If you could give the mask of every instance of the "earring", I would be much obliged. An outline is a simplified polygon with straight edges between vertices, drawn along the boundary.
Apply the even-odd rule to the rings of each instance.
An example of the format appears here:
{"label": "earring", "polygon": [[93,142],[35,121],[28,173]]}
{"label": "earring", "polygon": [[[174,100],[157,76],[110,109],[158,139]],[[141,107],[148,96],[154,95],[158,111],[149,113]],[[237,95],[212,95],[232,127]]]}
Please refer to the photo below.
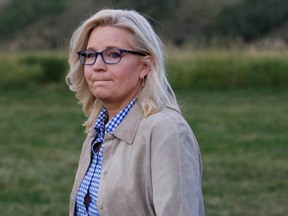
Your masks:
{"label": "earring", "polygon": [[142,88],[144,88],[145,84],[145,78],[141,78],[142,84]]}

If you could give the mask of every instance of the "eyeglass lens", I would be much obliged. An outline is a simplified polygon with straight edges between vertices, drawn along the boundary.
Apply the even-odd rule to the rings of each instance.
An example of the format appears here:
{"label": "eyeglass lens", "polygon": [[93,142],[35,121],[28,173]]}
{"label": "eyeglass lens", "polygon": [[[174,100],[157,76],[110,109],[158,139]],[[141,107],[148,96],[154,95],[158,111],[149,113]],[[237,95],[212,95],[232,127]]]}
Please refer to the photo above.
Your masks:
{"label": "eyeglass lens", "polygon": [[82,64],[91,65],[95,63],[98,56],[99,55],[101,56],[103,61],[108,64],[113,64],[117,63],[121,60],[122,54],[122,53],[120,50],[116,49],[107,49],[109,50],[104,50],[101,52],[97,52],[92,50],[90,51],[88,50],[79,52],[79,57]]}

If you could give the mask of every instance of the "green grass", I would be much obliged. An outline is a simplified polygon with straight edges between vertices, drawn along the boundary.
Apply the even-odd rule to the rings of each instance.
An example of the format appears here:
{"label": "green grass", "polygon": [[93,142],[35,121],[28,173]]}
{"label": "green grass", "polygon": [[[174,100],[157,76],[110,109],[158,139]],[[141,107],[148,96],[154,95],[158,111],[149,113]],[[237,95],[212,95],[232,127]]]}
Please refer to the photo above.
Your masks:
{"label": "green grass", "polygon": [[79,154],[84,136],[82,129],[81,124],[84,119],[81,113],[81,109],[67,89],[50,86],[37,89],[14,90],[6,90],[4,94],[1,94],[0,104],[1,110],[1,119],[0,126],[1,134],[0,141],[1,145],[0,150],[0,161],[1,165],[0,172],[0,211],[1,215],[67,215],[69,194],[73,180]]}
{"label": "green grass", "polygon": [[[257,91],[251,90],[216,91],[200,90],[181,90],[177,91],[178,98],[185,116],[197,137],[202,153],[204,169],[203,178],[203,188],[206,211],[207,215],[217,216],[258,215],[284,215],[288,212],[287,199],[288,181],[288,166],[287,162],[288,142],[288,105],[287,96],[288,90],[279,91],[262,89]],[[21,90],[8,89],[1,92],[0,99],[0,165],[0,216],[51,215],[67,215],[68,211],[70,191],[72,186],[82,143],[85,136],[81,124],[84,120],[81,109],[73,95],[66,87],[55,85],[50,85],[35,89],[34,87]]]}
{"label": "green grass", "polygon": [[204,167],[203,185],[207,215],[278,215],[284,215],[288,210],[286,203],[288,185],[287,181],[288,173],[287,157],[288,147],[288,137],[287,133],[288,127],[288,110],[287,91],[264,91],[242,90],[244,91],[220,92],[211,92],[207,91],[199,92],[183,92],[178,94],[183,103],[183,112],[194,131],[197,137],[202,150]]}

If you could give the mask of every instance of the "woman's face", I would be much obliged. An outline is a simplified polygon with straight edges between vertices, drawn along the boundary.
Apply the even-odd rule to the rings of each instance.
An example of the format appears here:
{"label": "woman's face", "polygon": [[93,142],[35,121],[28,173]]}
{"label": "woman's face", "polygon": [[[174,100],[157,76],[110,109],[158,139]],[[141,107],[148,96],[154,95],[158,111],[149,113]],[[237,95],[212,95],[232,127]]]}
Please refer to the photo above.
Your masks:
{"label": "woman's face", "polygon": [[[119,109],[119,111],[129,103],[137,94],[141,86],[141,80],[148,72],[147,65],[141,62],[140,61],[140,56],[127,53],[123,53],[122,57],[120,62],[115,64],[105,64],[99,54],[94,65],[85,65],[84,68],[85,77],[89,87],[93,95],[101,100],[106,108]],[[93,30],[89,38],[86,50],[93,50],[97,52],[100,52],[109,48],[117,48],[129,50],[134,50],[132,46],[131,41],[133,40],[132,35],[129,31],[111,26],[106,26],[102,27],[98,27]]]}

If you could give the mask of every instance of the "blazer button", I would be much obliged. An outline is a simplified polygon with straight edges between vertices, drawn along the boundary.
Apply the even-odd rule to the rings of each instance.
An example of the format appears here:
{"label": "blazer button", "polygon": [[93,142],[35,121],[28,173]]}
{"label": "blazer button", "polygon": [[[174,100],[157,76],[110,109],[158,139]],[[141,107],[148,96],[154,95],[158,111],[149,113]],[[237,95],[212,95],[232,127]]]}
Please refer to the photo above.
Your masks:
{"label": "blazer button", "polygon": [[102,204],[101,206],[100,204],[98,207],[99,210],[102,210],[103,208]]}

